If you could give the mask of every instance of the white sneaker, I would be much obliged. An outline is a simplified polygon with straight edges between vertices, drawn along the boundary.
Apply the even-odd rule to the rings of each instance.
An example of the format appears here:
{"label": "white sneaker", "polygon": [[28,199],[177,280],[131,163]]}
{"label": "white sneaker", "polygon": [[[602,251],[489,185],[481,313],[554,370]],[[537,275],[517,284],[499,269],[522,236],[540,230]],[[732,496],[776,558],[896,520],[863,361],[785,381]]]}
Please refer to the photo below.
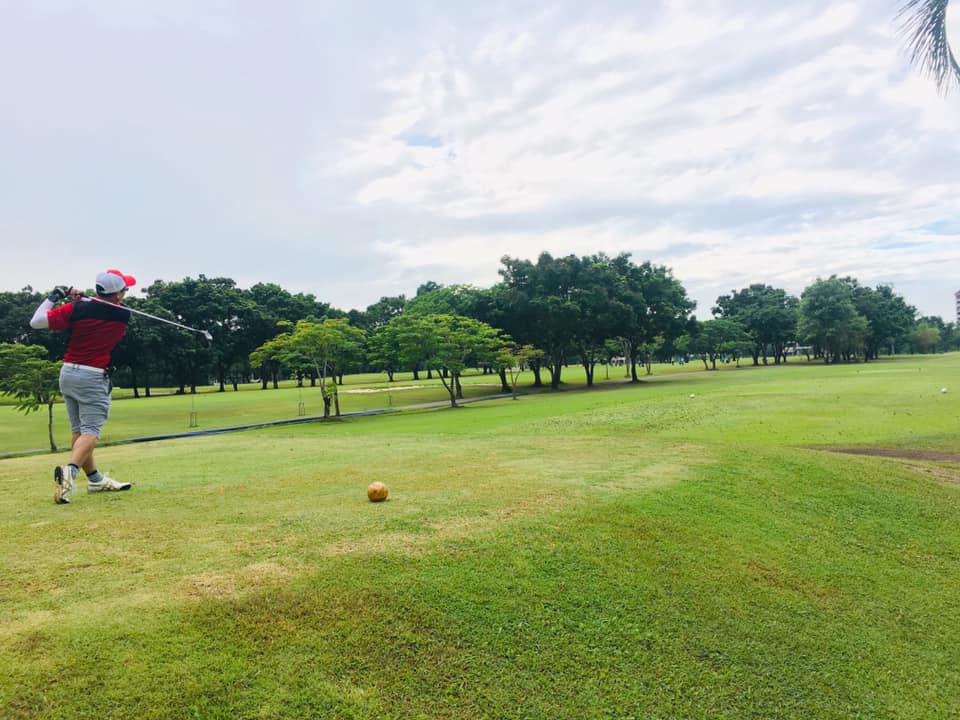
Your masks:
{"label": "white sneaker", "polygon": [[54,471],[55,491],[54,498],[56,504],[68,504],[75,488],[75,484],[72,472],[69,466],[57,466]]}
{"label": "white sneaker", "polygon": [[105,475],[100,483],[88,482],[87,489],[87,493],[92,493],[106,491],[123,491],[128,490],[132,487],[131,483],[122,483],[117,481]]}

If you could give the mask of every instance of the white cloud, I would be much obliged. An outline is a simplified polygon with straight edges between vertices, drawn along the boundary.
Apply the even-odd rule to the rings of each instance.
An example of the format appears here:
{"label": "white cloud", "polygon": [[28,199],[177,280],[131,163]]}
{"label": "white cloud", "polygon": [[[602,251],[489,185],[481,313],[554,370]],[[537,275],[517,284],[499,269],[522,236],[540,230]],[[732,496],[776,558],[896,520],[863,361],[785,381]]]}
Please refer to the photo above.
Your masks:
{"label": "white cloud", "polygon": [[[518,3],[455,5],[355,3],[316,8],[308,3],[238,7],[226,0],[210,3],[52,0],[11,6],[0,29],[0,83],[8,90],[9,110],[0,115],[0,232],[8,246],[14,236],[42,241],[49,255],[94,273],[102,262],[72,253],[76,247],[124,248],[128,258],[170,278],[199,273],[276,281],[344,306],[365,306],[384,294],[409,293],[422,281],[492,283],[502,254],[624,252],[670,265],[705,310],[722,290],[764,281],[798,291],[817,275],[851,272],[867,283],[893,280],[923,293],[910,301],[950,316],[959,272],[954,229],[960,222],[958,93],[944,97],[906,61],[891,6],[871,0],[775,3],[750,0],[560,3],[524,11]],[[42,264],[20,259],[0,273],[6,286],[43,285]],[[952,38],[960,5],[951,3]]]}
{"label": "white cloud", "polygon": [[[860,269],[864,282],[956,261],[950,238],[941,237],[917,257],[917,249],[875,251],[895,238],[909,239],[917,226],[958,215],[957,185],[925,162],[935,151],[957,160],[958,102],[939,97],[929,83],[905,65],[891,21],[866,2],[818,3],[766,12],[745,4],[669,2],[645,19],[584,17],[574,22],[539,17],[474,36],[464,33],[457,53],[427,51],[417,66],[390,79],[391,105],[359,138],[360,153],[346,147],[343,168],[352,168],[363,184],[355,199],[373,213],[380,206],[414,209],[436,218],[437,232],[395,238],[382,248],[395,261],[418,265],[420,255],[462,270],[490,266],[490,256],[518,247],[555,252],[631,251],[638,256],[654,253],[692,283],[716,284],[717,277],[787,283],[796,291],[815,276]],[[506,214],[534,221],[559,216],[573,204],[583,211],[552,231],[510,232],[492,224]],[[412,126],[444,141],[436,147],[408,147],[396,133]],[[710,213],[725,210],[725,203],[740,209],[719,228],[708,230]],[[672,257],[669,246],[678,239],[701,250]],[[460,235],[449,230],[449,222],[471,220]],[[652,202],[657,216],[644,217]],[[489,219],[489,233],[476,231]]]}

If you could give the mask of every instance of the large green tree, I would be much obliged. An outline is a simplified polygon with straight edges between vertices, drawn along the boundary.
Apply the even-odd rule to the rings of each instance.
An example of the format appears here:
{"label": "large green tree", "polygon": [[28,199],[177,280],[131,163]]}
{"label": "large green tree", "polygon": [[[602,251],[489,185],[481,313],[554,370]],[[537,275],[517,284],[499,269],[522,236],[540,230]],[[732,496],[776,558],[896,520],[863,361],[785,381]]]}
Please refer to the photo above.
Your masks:
{"label": "large green tree", "polygon": [[784,290],[763,284],[753,284],[748,287],[719,297],[712,311],[716,317],[736,321],[742,325],[751,340],[751,354],[754,365],[767,364],[768,353],[773,353],[776,365],[785,360],[785,349],[788,343],[795,340],[799,301]]}
{"label": "large green tree", "polygon": [[226,330],[224,323],[229,323],[234,313],[235,285],[233,280],[226,278],[208,278],[201,274],[197,279],[188,277],[178,282],[156,281],[145,289],[148,298],[154,306],[162,308],[173,315],[177,322],[209,332],[214,336],[214,343],[204,343],[197,337],[184,336],[182,341],[172,341],[164,354],[168,369],[180,393],[184,393],[189,385],[190,393],[195,393],[198,384],[207,382],[211,373],[218,373],[223,366],[225,349],[219,348],[225,339]]}
{"label": "large green tree", "polygon": [[[177,353],[171,350],[185,343],[191,348],[197,341],[182,331],[167,324],[133,314],[126,333],[112,354],[112,362],[118,369],[115,377],[124,381],[126,387],[132,387],[135,398],[139,398],[141,385],[146,396],[150,397],[154,377],[159,376],[168,365],[171,354]],[[148,299],[128,298],[123,303],[134,309],[174,321],[175,317],[169,310]]]}
{"label": "large green tree", "polygon": [[621,280],[618,286],[620,300],[627,306],[626,322],[621,335],[625,357],[629,365],[632,382],[638,382],[637,365],[641,363],[645,364],[649,375],[651,358],[655,349],[671,343],[686,332],[696,303],[688,297],[684,288],[667,267],[654,265],[648,262],[637,265],[631,261],[629,254],[621,254],[612,261]]}
{"label": "large green tree", "polygon": [[488,324],[478,320],[457,315],[433,314],[422,316],[405,316],[398,325],[397,338],[400,344],[401,355],[410,359],[415,359],[436,371],[449,395],[451,407],[458,407],[457,398],[462,398],[461,373],[467,367],[496,366],[500,349],[510,345],[510,339]]}
{"label": "large green tree", "polygon": [[700,357],[706,369],[717,370],[716,361],[725,355],[736,357],[740,349],[749,346],[751,342],[749,334],[743,325],[735,320],[717,318],[697,323],[694,332],[684,338],[681,344],[687,351]]}
{"label": "large green tree", "polygon": [[546,366],[551,376],[551,387],[556,390],[561,382],[562,369],[572,351],[582,320],[581,308],[577,301],[579,292],[578,277],[581,264],[580,259],[572,255],[556,259],[548,253],[541,253],[536,263],[507,257],[502,258],[503,267],[500,272],[506,291],[503,295],[511,304],[505,309],[507,313],[518,312],[523,318],[524,334],[517,338],[518,342],[528,343],[543,349]]}
{"label": "large green tree", "polygon": [[887,285],[879,285],[874,289],[867,286],[862,286],[854,279],[849,277],[842,279],[850,285],[854,304],[858,312],[868,320],[868,330],[864,340],[864,360],[877,359],[881,351],[889,349],[890,355],[894,353],[897,342],[906,339],[915,324],[916,309],[909,305]]}
{"label": "large green tree", "polygon": [[304,358],[313,366],[320,380],[320,387],[323,397],[325,418],[330,417],[330,404],[334,403],[336,416],[340,416],[339,396],[336,390],[335,376],[337,369],[352,359],[363,345],[365,336],[363,331],[350,325],[346,318],[327,318],[320,322],[302,320],[296,324],[294,331],[285,341],[285,356],[294,359],[289,362],[296,362]]}
{"label": "large green tree", "polygon": [[188,278],[177,287],[153,288],[152,297],[184,317],[190,318],[193,313],[191,326],[208,329],[214,339],[207,350],[219,391],[223,393],[228,377],[237,390],[237,379],[248,365],[248,356],[255,346],[255,338],[250,336],[250,330],[257,328],[263,314],[255,301],[237,288],[235,282],[229,278],[207,278],[201,275],[196,282]]}
{"label": "large green tree", "polygon": [[[536,314],[537,308],[532,304],[533,286],[529,274],[532,264],[526,261],[505,257],[501,260],[504,266],[499,272],[504,280],[491,288],[491,325],[502,329],[519,343],[532,345],[540,341],[540,337]],[[532,359],[529,366],[534,375],[534,387],[542,387],[541,371],[544,361],[544,352]]]}
{"label": "large green tree", "polygon": [[924,316],[918,319],[908,336],[908,340],[916,352],[945,352],[959,349],[958,344],[960,338],[957,334],[956,324],[946,322],[939,316]]}
{"label": "large green tree", "polygon": [[321,302],[312,294],[298,293],[294,294],[274,283],[257,283],[243,293],[260,308],[275,331],[277,321],[286,321],[294,325],[298,320],[311,319],[319,320],[324,317],[343,317],[343,313],[331,307],[329,303]]}
{"label": "large green tree", "polygon": [[608,256],[601,254],[580,258],[574,262],[573,289],[570,296],[578,309],[574,325],[573,346],[585,371],[587,387],[593,386],[595,368],[598,361],[608,358],[607,343],[609,339],[622,336],[628,331],[631,308],[625,301],[626,278],[617,272],[617,268]]}
{"label": "large green tree", "polygon": [[486,290],[470,285],[458,284],[446,286],[438,285],[434,283],[429,290],[421,288],[417,295],[406,303],[404,307],[404,312],[416,315],[444,314],[457,315],[479,319],[484,313],[488,313],[489,298]]}
{"label": "large green tree", "polygon": [[[667,268],[646,263],[637,266],[627,253],[611,258],[601,254],[583,257],[569,256],[557,258],[543,252],[536,263],[504,256],[500,273],[503,280],[493,291],[494,321],[523,344],[530,344],[543,349],[553,389],[559,386],[563,364],[574,356],[583,364],[590,385],[596,361],[607,354],[608,343],[618,338],[630,363],[633,380],[637,381],[636,366],[653,348],[682,335],[695,305]],[[534,364],[535,384],[540,385],[539,368]]]}
{"label": "large green tree", "polygon": [[397,335],[402,323],[396,322],[388,322],[387,324],[377,327],[367,336],[366,347],[367,365],[376,371],[387,373],[389,382],[394,382],[395,374],[403,368],[404,360]]}
{"label": "large green tree", "polygon": [[398,296],[382,296],[379,301],[368,306],[364,312],[352,310],[347,314],[351,324],[368,332],[374,331],[387,325],[393,318],[397,317],[403,313],[407,304],[407,300],[403,294]]}
{"label": "large green tree", "polygon": [[251,365],[260,369],[261,377],[261,389],[267,389],[271,381],[273,389],[279,389],[279,379],[284,359],[288,357],[288,351],[289,333],[282,333],[263,343],[252,351],[249,358]]}
{"label": "large green tree", "polygon": [[941,336],[939,328],[935,325],[925,321],[920,321],[911,335],[911,340],[916,350],[922,353],[936,352],[938,344],[941,342]]}
{"label": "large green tree", "polygon": [[941,346],[944,351],[951,351],[960,350],[960,330],[957,323],[943,323],[939,328],[941,336]]}
{"label": "large green tree", "polygon": [[854,361],[864,350],[866,337],[869,330],[869,322],[855,307],[852,285],[832,275],[829,279],[818,279],[803,292],[799,308],[798,336],[806,342],[813,345],[815,354],[829,363]]}

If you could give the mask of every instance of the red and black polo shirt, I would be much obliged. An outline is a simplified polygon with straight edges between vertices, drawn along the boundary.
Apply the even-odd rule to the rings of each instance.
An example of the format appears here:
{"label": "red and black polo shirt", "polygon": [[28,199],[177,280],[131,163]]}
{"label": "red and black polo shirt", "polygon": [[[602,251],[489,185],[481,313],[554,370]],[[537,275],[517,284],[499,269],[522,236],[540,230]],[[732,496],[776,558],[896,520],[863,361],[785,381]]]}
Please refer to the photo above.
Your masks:
{"label": "red and black polo shirt", "polygon": [[109,366],[112,352],[125,334],[130,316],[130,311],[118,304],[95,301],[76,301],[64,304],[47,312],[49,329],[59,331],[70,330],[70,337],[64,357],[64,362],[80,364],[105,369]]}

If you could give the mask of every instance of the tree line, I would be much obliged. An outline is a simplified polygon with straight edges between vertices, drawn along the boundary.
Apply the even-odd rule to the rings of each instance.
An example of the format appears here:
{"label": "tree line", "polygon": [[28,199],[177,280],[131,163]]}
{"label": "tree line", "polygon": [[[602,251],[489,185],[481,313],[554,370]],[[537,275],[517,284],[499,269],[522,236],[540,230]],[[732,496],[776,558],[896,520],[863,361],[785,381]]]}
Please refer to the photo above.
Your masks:
{"label": "tree line", "polygon": [[[533,371],[534,385],[560,387],[564,367],[580,363],[591,387],[598,363],[623,362],[634,382],[657,361],[700,359],[710,369],[719,361],[748,359],[755,365],[784,362],[790,353],[829,363],[875,360],[882,354],[960,350],[957,326],[938,317],[923,317],[888,285],[866,286],[851,277],[819,279],[796,297],[780,289],[759,283],[718,297],[710,320],[698,321],[693,314],[695,304],[667,266],[634,262],[629,254],[555,257],[544,252],[534,261],[503,256],[497,284],[488,288],[427,282],[412,296],[383,297],[363,310],[342,311],[308,293],[291,293],[277,284],[259,283],[245,290],[228,278],[189,277],[175,282],[157,281],[144,289],[144,297],[124,300],[130,307],[210,332],[214,342],[135,316],[113,357],[115,384],[149,396],[153,387],[173,387],[182,394],[214,381],[221,392],[257,378],[265,390],[288,378],[320,385],[328,405],[337,408],[336,387],[345,374],[364,371],[387,373],[390,380],[401,371],[440,377],[456,402],[460,371],[469,366],[499,373],[505,392],[510,389],[507,365],[519,363]],[[2,343],[43,347],[50,361],[63,357],[66,335],[30,329],[28,320],[45,295],[27,287],[18,292],[0,292],[0,339]]]}

